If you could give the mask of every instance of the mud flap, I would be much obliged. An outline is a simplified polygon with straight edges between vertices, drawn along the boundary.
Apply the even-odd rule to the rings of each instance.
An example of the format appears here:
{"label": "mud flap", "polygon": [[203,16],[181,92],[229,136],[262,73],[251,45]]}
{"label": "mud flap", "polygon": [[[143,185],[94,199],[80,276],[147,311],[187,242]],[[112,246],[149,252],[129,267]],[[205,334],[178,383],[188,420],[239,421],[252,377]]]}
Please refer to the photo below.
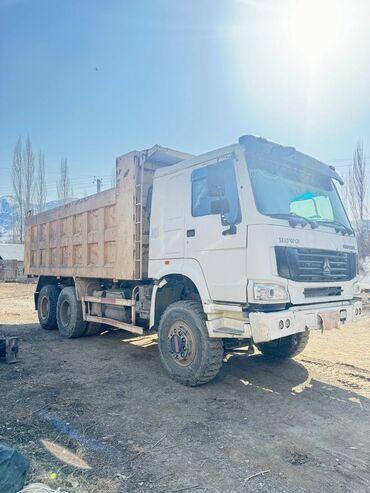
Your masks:
{"label": "mud flap", "polygon": [[331,330],[336,328],[339,329],[340,321],[340,316],[339,312],[324,312],[318,314],[319,318],[321,322],[321,328],[322,332],[325,330]]}

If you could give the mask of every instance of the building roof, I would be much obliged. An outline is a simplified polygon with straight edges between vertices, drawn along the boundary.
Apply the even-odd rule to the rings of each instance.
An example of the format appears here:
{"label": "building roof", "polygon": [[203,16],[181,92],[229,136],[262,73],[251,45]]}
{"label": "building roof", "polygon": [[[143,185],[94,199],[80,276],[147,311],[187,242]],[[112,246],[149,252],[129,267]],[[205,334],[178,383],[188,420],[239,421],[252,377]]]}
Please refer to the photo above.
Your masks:
{"label": "building roof", "polygon": [[23,261],[24,259],[24,245],[22,244],[14,244],[0,243],[0,259],[7,260],[12,260]]}

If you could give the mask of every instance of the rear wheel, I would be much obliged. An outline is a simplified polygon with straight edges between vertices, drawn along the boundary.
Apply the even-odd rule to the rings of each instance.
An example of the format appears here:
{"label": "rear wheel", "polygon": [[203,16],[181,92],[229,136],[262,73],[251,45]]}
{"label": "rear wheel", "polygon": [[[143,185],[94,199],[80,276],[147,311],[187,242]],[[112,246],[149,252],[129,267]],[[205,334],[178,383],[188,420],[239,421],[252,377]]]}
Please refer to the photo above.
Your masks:
{"label": "rear wheel", "polygon": [[270,357],[283,359],[288,358],[294,357],[300,353],[304,350],[308,343],[309,337],[309,331],[298,333],[272,341],[268,342],[262,343],[257,344],[258,349],[265,355]]}
{"label": "rear wheel", "polygon": [[57,308],[57,320],[59,332],[61,336],[69,338],[76,338],[82,336],[86,328],[87,323],[83,320],[82,307],[81,302],[77,300],[74,287],[65,287],[61,292],[58,299]]}
{"label": "rear wheel", "polygon": [[52,330],[57,329],[57,318],[56,320],[57,303],[60,292],[59,288],[55,285],[50,284],[43,286],[38,296],[37,307],[39,322],[42,328],[46,330]]}
{"label": "rear wheel", "polygon": [[158,342],[160,355],[162,363],[169,375],[175,380],[182,384],[189,386],[197,386],[208,382],[214,378],[221,368],[224,354],[222,340],[209,338],[205,320],[205,316],[201,304],[191,301],[179,301],[169,306],[162,316],[159,326],[159,335]]}

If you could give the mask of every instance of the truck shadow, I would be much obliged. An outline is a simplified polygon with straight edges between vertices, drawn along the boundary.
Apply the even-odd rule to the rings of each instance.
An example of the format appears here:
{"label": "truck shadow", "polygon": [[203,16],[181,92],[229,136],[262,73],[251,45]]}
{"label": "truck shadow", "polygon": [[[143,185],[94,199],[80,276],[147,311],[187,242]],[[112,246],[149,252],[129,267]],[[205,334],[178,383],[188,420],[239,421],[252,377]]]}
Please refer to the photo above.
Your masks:
{"label": "truck shadow", "polygon": [[[237,378],[244,387],[249,385],[263,389],[267,392],[276,393],[289,392],[293,389],[302,385],[309,379],[309,373],[304,364],[292,359],[284,360],[279,360],[265,357],[262,354],[248,355],[242,351],[238,352],[232,353],[225,356],[223,368],[220,373],[210,385],[224,383],[228,380]],[[159,362],[157,339],[156,335],[148,336],[137,336],[120,331],[120,338],[122,342],[138,349],[145,349],[145,351],[135,351],[129,355],[134,359],[138,360],[158,357]],[[117,332],[111,331],[106,333],[106,337],[117,337]]]}
{"label": "truck shadow", "polygon": [[221,381],[226,378],[236,378],[245,386],[252,385],[273,393],[280,393],[283,391],[288,392],[297,387],[305,383],[309,377],[309,373],[305,366],[299,362],[293,359],[283,360],[268,358],[260,354],[253,355],[239,354],[227,356],[227,360],[219,377]]}
{"label": "truck shadow", "polygon": [[366,397],[370,391],[370,379],[363,375],[361,369],[349,369],[342,365],[335,363],[328,365],[330,372],[323,368],[312,370],[311,360],[304,359],[304,352],[300,359],[276,360],[267,358],[259,353],[252,356],[236,355],[229,358],[214,383],[226,383],[235,385],[235,380],[239,382],[238,388],[242,387],[244,391],[258,392],[270,398],[274,395],[287,398],[288,402],[302,399],[314,402],[320,406],[325,405],[343,406],[363,412],[366,406],[369,410],[370,400]]}
{"label": "truck shadow", "polygon": [[[348,368],[342,363],[329,363],[329,369],[319,366],[325,363],[304,358],[304,353],[297,359],[279,360],[268,358],[260,354],[249,355],[238,352],[226,356],[221,371],[213,381],[195,390],[205,395],[213,394],[216,390],[232,397],[233,392],[248,394],[257,392],[268,397],[277,396],[286,396],[293,398],[311,396],[314,391],[317,399],[322,401],[326,400],[350,403],[356,407],[370,400],[363,396],[370,390],[370,378],[359,368]],[[27,359],[31,346],[40,347],[52,343],[55,352],[71,351],[73,347],[80,351],[85,347],[86,359],[91,351],[97,351],[104,360],[106,354],[112,359],[112,365],[117,364],[123,360],[130,361],[129,365],[134,375],[146,368],[150,375],[154,375],[166,387],[176,389],[179,384],[170,380],[161,365],[158,350],[156,334],[139,336],[117,329],[107,328],[100,336],[75,339],[61,339],[57,331],[42,331],[38,324],[33,324],[0,324],[0,336],[19,336],[19,361]],[[184,392],[193,392],[195,389],[184,389]],[[0,362],[3,368],[3,358]]]}

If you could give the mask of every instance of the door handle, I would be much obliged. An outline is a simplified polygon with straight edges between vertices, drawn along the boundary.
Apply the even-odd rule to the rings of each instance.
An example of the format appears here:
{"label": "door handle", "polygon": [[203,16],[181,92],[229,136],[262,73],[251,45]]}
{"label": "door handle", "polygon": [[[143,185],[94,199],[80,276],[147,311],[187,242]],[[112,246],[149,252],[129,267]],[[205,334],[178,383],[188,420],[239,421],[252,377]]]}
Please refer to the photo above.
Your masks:
{"label": "door handle", "polygon": [[189,237],[194,237],[195,235],[195,229],[188,229],[186,232],[186,236]]}

